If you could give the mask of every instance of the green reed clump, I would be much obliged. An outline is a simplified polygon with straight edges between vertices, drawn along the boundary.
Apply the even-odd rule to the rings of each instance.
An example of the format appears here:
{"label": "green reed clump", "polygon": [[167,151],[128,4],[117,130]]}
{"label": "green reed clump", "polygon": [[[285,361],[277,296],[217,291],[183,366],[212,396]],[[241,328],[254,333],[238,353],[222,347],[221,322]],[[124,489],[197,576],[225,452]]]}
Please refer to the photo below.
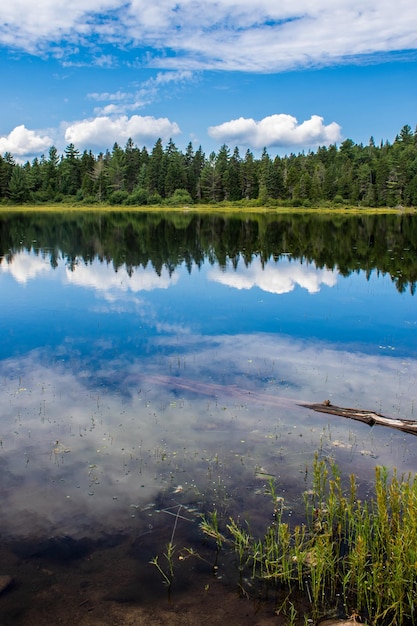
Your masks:
{"label": "green reed clump", "polygon": [[364,502],[358,498],[356,478],[351,474],[347,488],[343,487],[339,470],[332,461],[319,460],[316,454],[313,470],[312,488],[305,495],[305,521],[290,528],[289,523],[283,521],[284,501],[276,495],[274,485],[269,485],[273,503],[273,521],[267,528],[263,537],[255,539],[250,533],[247,524],[240,526],[231,517],[224,534],[220,533],[217,517],[211,536],[223,538],[220,547],[231,547],[237,552],[240,585],[246,576],[282,591],[285,598],[286,609],[296,606],[301,592],[304,601],[310,605],[311,616],[315,619],[330,611],[359,616],[369,624],[388,626],[417,625],[417,478],[410,475],[398,477],[395,469],[390,477],[385,467],[375,467],[374,495]]}
{"label": "green reed clump", "polygon": [[239,585],[243,590],[243,573],[245,569],[253,560],[253,553],[252,546],[253,540],[248,530],[238,525],[236,521],[230,518],[230,522],[226,527],[232,538],[234,545],[234,549],[238,556]]}

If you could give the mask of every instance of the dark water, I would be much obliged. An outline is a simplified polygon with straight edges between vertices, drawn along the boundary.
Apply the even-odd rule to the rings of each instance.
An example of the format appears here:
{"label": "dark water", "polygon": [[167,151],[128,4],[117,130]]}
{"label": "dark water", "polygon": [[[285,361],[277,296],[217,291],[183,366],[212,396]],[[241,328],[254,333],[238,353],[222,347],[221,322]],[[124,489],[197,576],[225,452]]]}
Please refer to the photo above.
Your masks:
{"label": "dark water", "polygon": [[172,214],[0,214],[0,295],[1,317],[0,368],[0,457],[1,489],[0,532],[20,558],[79,558],[107,544],[115,546],[129,538],[130,551],[144,553],[143,568],[171,537],[177,519],[176,540],[183,545],[199,542],[198,515],[216,508],[225,519],[234,514],[250,520],[255,533],[269,523],[272,502],[265,494],[266,475],[272,475],[292,514],[297,515],[315,451],[334,457],[344,473],[355,472],[365,493],[371,489],[375,464],[417,472],[416,438],[391,429],[369,426],[340,417],[315,413],[297,404],[330,399],[332,403],[414,420],[417,382],[417,308],[414,294],[417,277],[417,218],[409,215],[328,217],[310,215],[227,217],[219,215]]}

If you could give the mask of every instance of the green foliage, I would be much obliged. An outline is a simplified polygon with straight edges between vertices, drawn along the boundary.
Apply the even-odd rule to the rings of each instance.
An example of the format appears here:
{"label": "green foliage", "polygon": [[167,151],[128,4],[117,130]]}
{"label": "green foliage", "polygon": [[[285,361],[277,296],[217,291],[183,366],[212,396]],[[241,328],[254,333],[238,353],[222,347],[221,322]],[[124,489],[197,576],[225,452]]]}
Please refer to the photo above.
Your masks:
{"label": "green foliage", "polygon": [[110,189],[116,191],[125,191],[126,160],[124,151],[116,144],[115,144],[110,158],[105,162],[106,176]]}
{"label": "green foliage", "polygon": [[133,205],[139,206],[143,206],[148,204],[149,197],[149,193],[144,187],[138,187],[133,190],[131,194],[129,194],[125,202],[126,205],[135,206]]}
{"label": "green foliage", "polygon": [[158,192],[154,192],[148,196],[148,203],[149,205],[153,205],[160,206],[162,203],[162,197]]}
{"label": "green foliage", "polygon": [[9,185],[13,171],[17,166],[14,159],[10,153],[6,152],[3,158],[0,155],[0,198],[4,199],[8,199],[10,192]]}
{"label": "green foliage", "polygon": [[108,200],[111,205],[120,205],[124,203],[127,199],[129,195],[127,191],[119,190],[112,192],[109,197]]}
{"label": "green foliage", "polygon": [[17,204],[24,203],[28,199],[29,195],[29,189],[27,177],[26,170],[19,166],[15,166],[12,171],[9,183],[9,196],[11,201]]}
{"label": "green foliage", "polygon": [[189,192],[185,189],[176,189],[172,195],[171,195],[166,202],[169,206],[177,206],[188,205],[193,204],[193,200]]}

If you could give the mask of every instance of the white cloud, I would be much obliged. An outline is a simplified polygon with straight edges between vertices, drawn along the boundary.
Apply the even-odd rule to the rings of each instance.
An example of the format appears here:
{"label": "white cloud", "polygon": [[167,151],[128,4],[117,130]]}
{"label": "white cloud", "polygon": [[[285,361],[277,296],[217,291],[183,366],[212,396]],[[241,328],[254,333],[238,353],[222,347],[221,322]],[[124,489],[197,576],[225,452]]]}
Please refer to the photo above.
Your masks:
{"label": "white cloud", "polygon": [[183,71],[158,72],[155,78],[152,78],[144,84],[144,86],[152,84],[158,85],[167,84],[178,83],[190,81],[193,77],[193,73],[187,70],[181,70]]}
{"label": "white cloud", "polygon": [[119,91],[113,93],[105,92],[97,93],[99,92],[93,92],[88,94],[89,98],[96,101],[106,101],[111,100],[121,102],[119,101],[124,101],[130,98],[130,94],[119,90]]}
{"label": "white cloud", "polygon": [[398,0],[394,3],[389,0],[318,0],[314,3],[310,0],[260,0],[255,3],[248,0],[161,0],[151,3],[147,0],[75,0],[69,4],[66,0],[16,0],[0,5],[0,44],[35,52],[51,52],[64,59],[73,54],[74,46],[87,46],[90,37],[94,39],[93,59],[102,58],[105,64],[109,63],[110,55],[97,55],[97,43],[110,43],[114,48],[132,45],[157,51],[155,55],[150,54],[149,63],[158,67],[182,69],[210,68],[267,72],[303,66],[327,65],[357,56],[403,50],[415,50],[417,46],[417,14],[413,0]]}
{"label": "white cloud", "polygon": [[23,49],[32,52],[48,49],[50,43],[58,43],[63,40],[82,40],[94,31],[104,31],[103,24],[100,28],[100,16],[120,6],[120,0],[73,0],[70,4],[65,0],[40,0],[36,3],[32,3],[27,0],[14,0],[14,3],[2,3],[0,7],[0,42],[6,45]]}
{"label": "white cloud", "polygon": [[327,269],[318,269],[311,265],[306,266],[298,262],[286,263],[282,261],[276,264],[270,263],[263,267],[259,259],[253,259],[248,268],[243,264],[239,264],[236,270],[228,269],[222,271],[218,268],[211,270],[208,275],[208,279],[237,289],[250,289],[257,287],[268,293],[283,294],[293,291],[297,285],[305,289],[311,294],[319,291],[322,285],[333,287],[337,282],[337,276],[334,271]]}
{"label": "white cloud", "polygon": [[277,146],[304,145],[310,146],[334,143],[341,139],[341,127],[335,122],[325,125],[322,117],[313,114],[310,119],[299,124],[296,118],[287,114],[275,114],[256,121],[251,118],[239,118],[208,129],[209,135],[218,142],[233,142],[239,145],[249,145],[259,149],[264,147]]}
{"label": "white cloud", "polygon": [[124,115],[116,118],[111,118],[107,116],[102,116],[89,120],[85,120],[73,123],[65,130],[65,140],[81,147],[94,147],[112,146],[115,142],[122,143],[131,137],[136,143],[143,144],[153,143],[158,137],[165,141],[181,132],[178,124],[165,118],[157,118],[150,116],[142,116],[134,115],[130,117]]}
{"label": "white cloud", "polygon": [[195,80],[194,74],[186,69],[182,71],[178,71],[158,72],[155,76],[141,83],[137,89],[131,92],[119,91],[113,93],[105,92],[100,93],[96,92],[88,94],[89,98],[98,102],[108,102],[103,107],[96,107],[94,111],[97,116],[110,115],[122,115],[139,109],[151,103],[160,98],[160,93],[164,88],[168,88],[171,94],[174,85],[180,85]]}
{"label": "white cloud", "polygon": [[6,152],[10,152],[13,156],[20,157],[31,155],[38,154],[46,150],[52,145],[53,141],[49,136],[40,134],[36,131],[27,129],[24,125],[19,125],[12,130],[6,137],[0,137],[0,154],[4,154]]}

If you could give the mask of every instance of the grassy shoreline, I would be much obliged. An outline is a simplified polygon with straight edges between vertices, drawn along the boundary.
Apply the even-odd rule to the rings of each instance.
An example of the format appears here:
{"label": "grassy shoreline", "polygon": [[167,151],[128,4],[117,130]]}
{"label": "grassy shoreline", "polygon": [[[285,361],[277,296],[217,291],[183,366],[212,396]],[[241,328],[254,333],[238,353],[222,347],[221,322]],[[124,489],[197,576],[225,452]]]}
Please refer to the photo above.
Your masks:
{"label": "grassy shoreline", "polygon": [[108,212],[142,213],[157,212],[183,212],[211,214],[228,213],[250,214],[255,213],[280,214],[299,214],[303,213],[330,214],[350,214],[354,215],[363,214],[369,215],[376,214],[417,214],[417,207],[404,207],[396,208],[384,207],[332,206],[302,207],[292,207],[232,204],[201,204],[182,206],[172,206],[154,205],[134,206],[102,204],[62,203],[56,204],[48,204],[0,205],[0,213],[43,212],[72,212],[76,213],[95,212],[99,213]]}

